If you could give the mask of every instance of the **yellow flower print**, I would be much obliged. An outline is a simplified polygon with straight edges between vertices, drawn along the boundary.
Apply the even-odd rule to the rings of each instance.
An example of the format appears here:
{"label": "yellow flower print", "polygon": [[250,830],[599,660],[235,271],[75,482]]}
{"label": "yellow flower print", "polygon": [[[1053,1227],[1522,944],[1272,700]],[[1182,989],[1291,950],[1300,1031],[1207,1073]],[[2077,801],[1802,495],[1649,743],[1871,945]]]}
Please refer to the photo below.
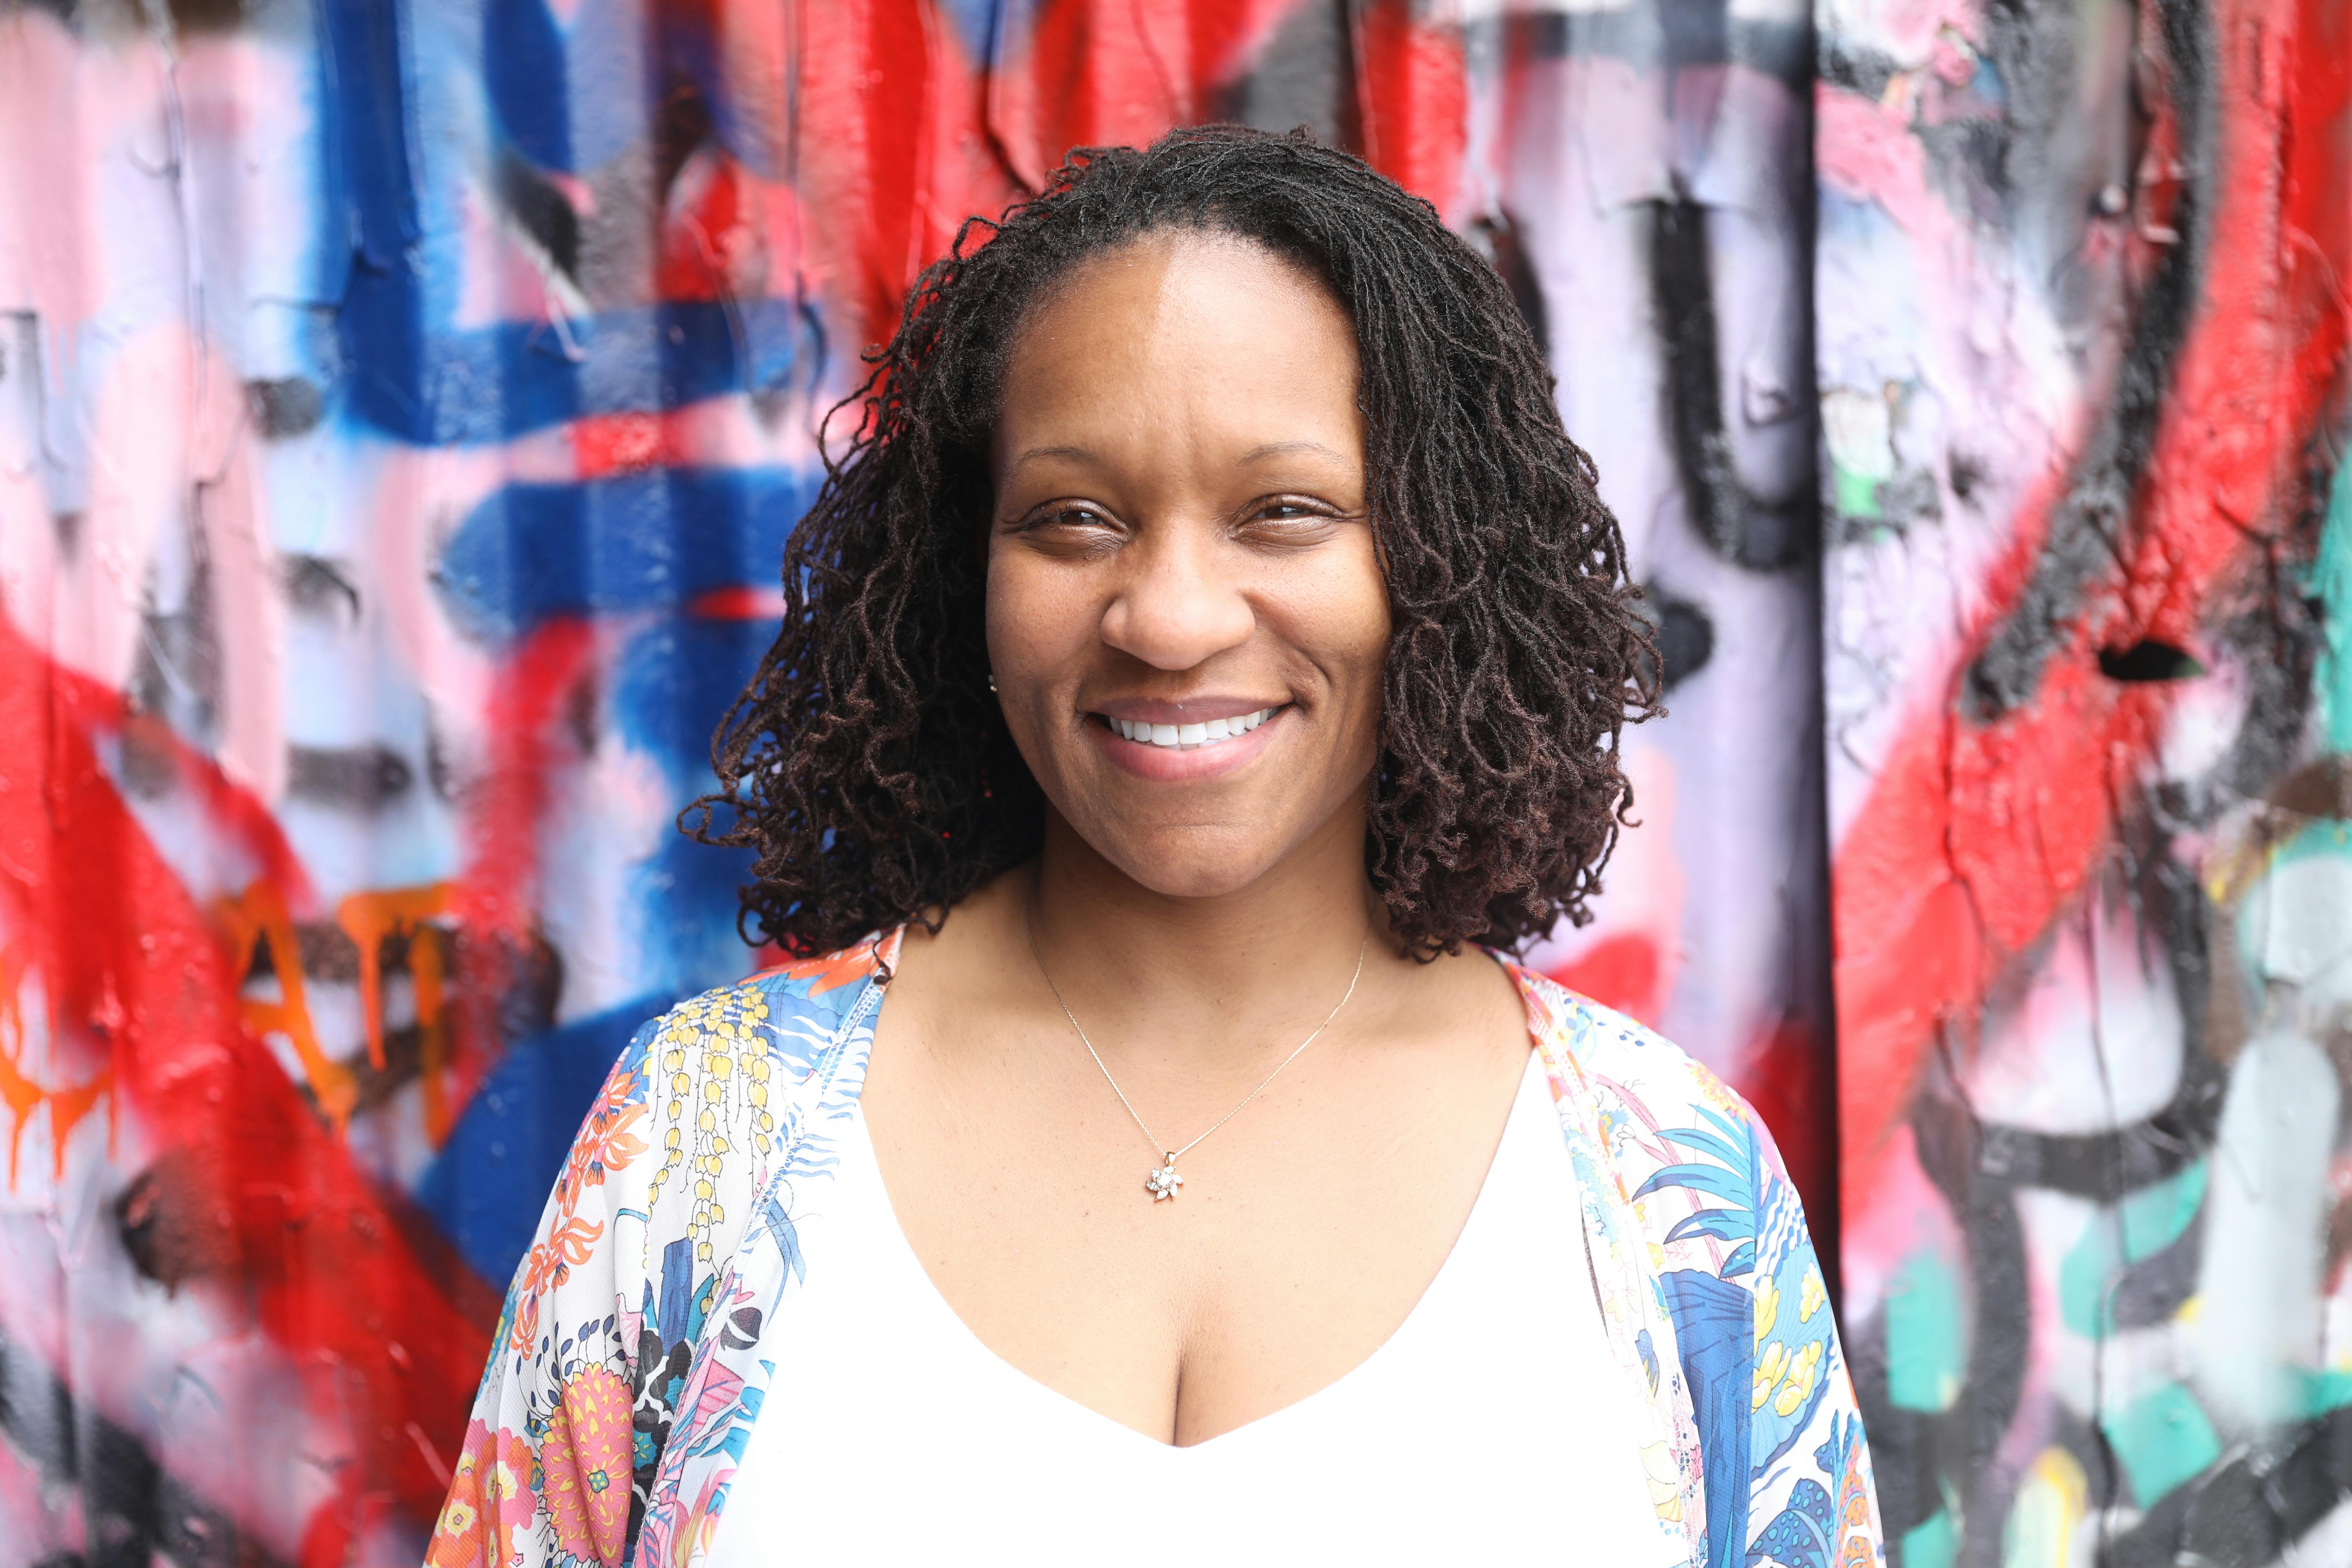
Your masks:
{"label": "yellow flower print", "polygon": [[1826,1302],[1825,1286],[1818,1269],[1809,1269],[1801,1287],[1800,1321],[1808,1323]]}
{"label": "yellow flower print", "polygon": [[493,1465],[483,1489],[487,1498],[501,1502],[509,1501],[522,1495],[524,1490],[522,1479],[511,1465],[502,1459]]}
{"label": "yellow flower print", "polygon": [[760,1026],[770,1011],[755,987],[749,986],[686,1003],[674,1014],[663,1035],[663,1065],[670,1092],[658,1122],[663,1159],[651,1182],[650,1199],[656,1204],[677,1184],[687,1186],[687,1232],[698,1260],[714,1261],[713,1232],[728,1216],[719,1191],[728,1184],[728,1155],[748,1153],[763,1158],[770,1152],[777,1121],[770,1102],[771,1068]]}
{"label": "yellow flower print", "polygon": [[1682,1491],[1681,1479],[1670,1444],[1657,1442],[1644,1446],[1641,1451],[1641,1458],[1654,1511],[1665,1520],[1677,1521],[1681,1519]]}
{"label": "yellow flower print", "polygon": [[1788,1363],[1787,1348],[1781,1342],[1774,1341],[1765,1350],[1757,1366],[1753,1382],[1751,1408],[1761,1408],[1770,1395],[1774,1385],[1780,1379]]}
{"label": "yellow flower print", "polygon": [[1793,1415],[1811,1394],[1823,1349],[1823,1342],[1815,1341],[1806,1346],[1794,1360],[1773,1404],[1774,1412],[1784,1418]]}
{"label": "yellow flower print", "polygon": [[1755,1342],[1760,1345],[1770,1333],[1777,1321],[1780,1296],[1776,1284],[1769,1276],[1764,1276],[1759,1280],[1756,1295],[1754,1335]]}

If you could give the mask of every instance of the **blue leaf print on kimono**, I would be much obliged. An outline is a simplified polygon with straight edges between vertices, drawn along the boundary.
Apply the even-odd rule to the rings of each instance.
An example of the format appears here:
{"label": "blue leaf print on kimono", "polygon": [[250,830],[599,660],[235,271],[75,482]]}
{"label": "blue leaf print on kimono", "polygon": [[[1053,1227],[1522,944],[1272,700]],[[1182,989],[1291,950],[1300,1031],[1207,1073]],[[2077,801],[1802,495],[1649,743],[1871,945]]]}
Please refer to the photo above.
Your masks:
{"label": "blue leaf print on kimono", "polygon": [[1706,1480],[1708,1568],[1724,1568],[1734,1563],[1746,1531],[1749,1497],[1749,1379],[1746,1374],[1754,1321],[1753,1299],[1744,1288],[1694,1268],[1668,1273],[1661,1279],[1678,1330],[1678,1345],[1701,1438]]}
{"label": "blue leaf print on kimono", "polygon": [[1759,1237],[1759,1276],[1755,1282],[1757,1334],[1751,1464],[1758,1474],[1779,1460],[1813,1427],[1814,1416],[1829,1387],[1837,1361],[1833,1322],[1825,1285],[1792,1190],[1777,1179],[1769,1185]]}
{"label": "blue leaf print on kimono", "polygon": [[1741,1130],[1712,1110],[1703,1106],[1695,1108],[1712,1128],[1663,1129],[1659,1138],[1709,1156],[1720,1164],[1682,1163],[1661,1168],[1633,1194],[1637,1199],[1668,1187],[1692,1190],[1719,1199],[1726,1206],[1701,1210],[1677,1222],[1666,1235],[1669,1244],[1701,1236],[1738,1243],[1717,1272],[1725,1280],[1747,1275],[1754,1267],[1759,1168],[1754,1142]]}
{"label": "blue leaf print on kimono", "polygon": [[806,1266],[795,1225],[772,1193],[761,1199],[758,1212],[759,1228],[755,1235],[763,1236],[772,1240],[782,1255],[785,1268],[794,1282],[805,1282]]}
{"label": "blue leaf print on kimono", "polygon": [[1828,1568],[1834,1550],[1834,1512],[1828,1491],[1812,1479],[1803,1479],[1792,1489],[1790,1504],[1759,1533],[1745,1556],[1748,1568],[1765,1563],[1780,1563],[1785,1568]]}
{"label": "blue leaf print on kimono", "polygon": [[1709,1568],[1727,1568],[1745,1537],[1750,1472],[1750,1380],[1746,1374],[1756,1319],[1755,1298],[1738,1279],[1754,1270],[1758,1163],[1753,1142],[1732,1121],[1705,1106],[1693,1107],[1707,1126],[1658,1130],[1658,1139],[1706,1156],[1716,1163],[1683,1163],[1660,1168],[1635,1191],[1637,1200],[1673,1188],[1719,1200],[1677,1221],[1665,1234],[1669,1245],[1703,1237],[1732,1246],[1720,1268],[1678,1269],[1662,1275],[1661,1282],[1677,1323],[1678,1346],[1700,1433],[1706,1480]]}

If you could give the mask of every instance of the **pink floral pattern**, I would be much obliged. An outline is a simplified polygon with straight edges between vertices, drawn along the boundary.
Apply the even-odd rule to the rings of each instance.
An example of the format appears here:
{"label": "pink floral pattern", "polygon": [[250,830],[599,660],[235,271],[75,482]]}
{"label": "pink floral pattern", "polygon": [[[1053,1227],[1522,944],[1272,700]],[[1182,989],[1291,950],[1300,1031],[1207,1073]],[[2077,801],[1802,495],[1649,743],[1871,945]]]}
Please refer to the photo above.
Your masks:
{"label": "pink floral pattern", "polygon": [[615,1568],[624,1561],[630,1494],[632,1392],[625,1378],[605,1367],[588,1367],[562,1384],[541,1449],[544,1499],[560,1548],[573,1559]]}
{"label": "pink floral pattern", "polygon": [[488,1564],[516,1565],[529,1560],[527,1542],[539,1510],[539,1500],[532,1481],[536,1465],[530,1443],[514,1432],[490,1428],[479,1418],[470,1422],[453,1475],[452,1489],[438,1520],[425,1559],[428,1568],[469,1568]]}

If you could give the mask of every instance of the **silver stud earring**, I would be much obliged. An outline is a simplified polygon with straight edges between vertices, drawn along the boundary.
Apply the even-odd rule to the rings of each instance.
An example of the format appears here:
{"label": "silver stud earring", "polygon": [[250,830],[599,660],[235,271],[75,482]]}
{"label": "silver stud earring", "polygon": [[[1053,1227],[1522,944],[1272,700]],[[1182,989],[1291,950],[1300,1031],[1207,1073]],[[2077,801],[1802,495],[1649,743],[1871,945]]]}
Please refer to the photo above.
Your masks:
{"label": "silver stud earring", "polygon": [[996,680],[992,672],[987,678],[988,687],[992,693],[997,692],[998,689]]}

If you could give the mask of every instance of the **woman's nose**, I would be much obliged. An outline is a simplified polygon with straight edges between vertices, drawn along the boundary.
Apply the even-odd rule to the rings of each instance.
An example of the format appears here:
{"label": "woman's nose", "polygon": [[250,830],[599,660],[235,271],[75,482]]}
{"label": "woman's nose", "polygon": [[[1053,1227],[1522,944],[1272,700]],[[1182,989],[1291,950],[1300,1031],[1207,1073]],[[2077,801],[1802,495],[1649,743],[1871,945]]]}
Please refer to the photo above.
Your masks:
{"label": "woman's nose", "polygon": [[1164,536],[1141,542],[1127,553],[1132,568],[1104,613],[1100,632],[1105,643],[1160,669],[1181,670],[1196,667],[1213,656],[1246,641],[1255,627],[1255,614],[1237,577],[1220,570],[1215,546],[1199,539],[1171,540]]}

